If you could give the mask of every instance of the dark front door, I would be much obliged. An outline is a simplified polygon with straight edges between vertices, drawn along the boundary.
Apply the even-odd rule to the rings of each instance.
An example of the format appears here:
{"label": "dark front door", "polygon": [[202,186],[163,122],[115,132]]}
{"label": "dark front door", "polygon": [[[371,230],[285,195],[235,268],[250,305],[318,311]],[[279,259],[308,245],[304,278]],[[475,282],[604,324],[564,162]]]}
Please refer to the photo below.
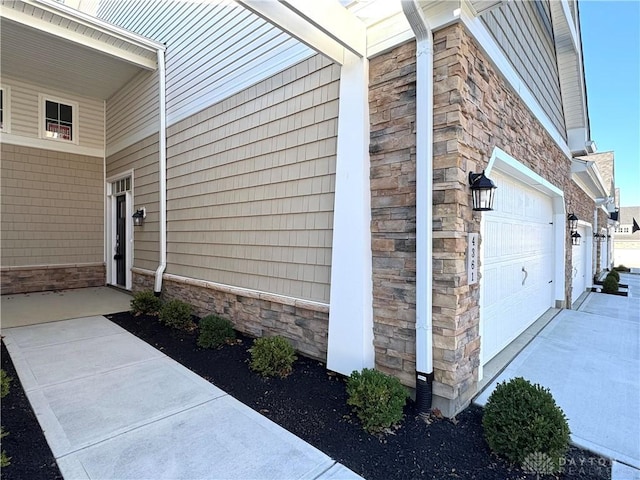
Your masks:
{"label": "dark front door", "polygon": [[121,195],[116,197],[116,239],[114,260],[116,261],[116,283],[121,286],[126,286],[126,202],[126,195]]}

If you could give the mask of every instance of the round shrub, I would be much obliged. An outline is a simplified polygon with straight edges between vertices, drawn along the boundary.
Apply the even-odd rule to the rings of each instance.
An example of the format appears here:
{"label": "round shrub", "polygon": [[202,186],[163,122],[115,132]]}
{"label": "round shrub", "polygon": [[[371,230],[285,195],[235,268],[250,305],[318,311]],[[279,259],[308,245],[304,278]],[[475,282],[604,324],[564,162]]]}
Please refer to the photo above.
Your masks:
{"label": "round shrub", "polygon": [[12,376],[11,378],[4,370],[0,370],[0,398],[4,398],[5,396],[9,394],[10,388],[10,384],[12,380]]}
{"label": "round shrub", "polygon": [[192,319],[192,307],[188,303],[175,299],[169,301],[162,306],[159,313],[159,321],[163,324],[170,327],[182,330],[193,330],[196,326]]}
{"label": "round shrub", "polygon": [[559,471],[568,446],[570,433],[567,419],[563,411],[555,402],[549,390],[537,384],[532,384],[520,376],[507,382],[499,383],[484,407],[483,422],[484,433],[491,450],[515,463],[521,465],[530,454],[546,454],[553,461],[554,471]]}
{"label": "round shrub", "polygon": [[251,360],[250,365],[251,369],[265,377],[274,376],[285,377],[291,373],[294,361],[296,360],[295,351],[293,347],[284,337],[278,336],[272,337],[265,337],[254,340],[253,345],[249,350],[251,355]]}
{"label": "round shrub", "polygon": [[160,298],[151,290],[146,290],[135,293],[131,302],[131,313],[135,315],[147,314],[148,315],[157,315],[162,306]]}
{"label": "round shrub", "polygon": [[620,276],[619,272],[615,270],[611,270],[607,275],[608,276],[613,276],[619,283],[620,281]]}
{"label": "round shrub", "polygon": [[606,293],[614,293],[618,292],[619,286],[619,284],[615,277],[611,275],[608,275],[603,282],[603,292]]}
{"label": "round shrub", "polygon": [[199,323],[199,331],[200,331],[197,342],[198,346],[205,348],[213,348],[218,347],[236,338],[232,323],[228,320],[214,315],[209,315],[202,318]]}
{"label": "round shrub", "polygon": [[365,430],[371,433],[376,433],[396,424],[401,420],[408,393],[397,378],[385,374],[377,370],[364,368],[361,372],[354,371],[347,380],[346,389],[348,395],[347,404],[352,405]]}

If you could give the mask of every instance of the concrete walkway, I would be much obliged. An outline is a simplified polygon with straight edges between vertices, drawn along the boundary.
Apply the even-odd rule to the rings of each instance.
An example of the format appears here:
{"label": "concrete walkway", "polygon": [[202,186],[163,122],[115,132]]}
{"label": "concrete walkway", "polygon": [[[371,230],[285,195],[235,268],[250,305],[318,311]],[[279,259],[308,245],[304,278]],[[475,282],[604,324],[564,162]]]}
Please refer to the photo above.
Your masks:
{"label": "concrete walkway", "polygon": [[7,328],[89,316],[110,314],[129,310],[132,296],[122,291],[108,287],[93,287],[67,290],[4,295],[0,296],[0,305],[2,328]]}
{"label": "concrete walkway", "polygon": [[65,479],[69,480],[92,479],[354,479],[361,478],[323,453],[251,409],[102,316],[95,316],[35,325],[3,329],[4,340],[27,395]]}
{"label": "concrete walkway", "polygon": [[630,284],[630,297],[623,297],[591,292],[578,310],[562,310],[514,359],[506,368],[474,401],[483,406],[497,383],[520,376],[549,388],[559,406],[563,409],[569,420],[572,441],[577,445],[616,461],[613,465],[613,479],[628,480],[640,479],[640,275],[621,274],[621,283]]}

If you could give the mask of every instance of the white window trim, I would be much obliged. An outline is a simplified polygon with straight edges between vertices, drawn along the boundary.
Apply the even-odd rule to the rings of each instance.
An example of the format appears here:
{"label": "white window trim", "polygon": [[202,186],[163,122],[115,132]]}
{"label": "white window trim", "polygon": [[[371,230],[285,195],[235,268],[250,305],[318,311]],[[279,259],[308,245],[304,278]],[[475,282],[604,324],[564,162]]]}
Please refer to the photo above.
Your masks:
{"label": "white window trim", "polygon": [[3,93],[2,97],[3,99],[3,124],[0,128],[0,132],[7,133],[11,133],[11,104],[10,97],[11,93],[10,91],[10,87],[6,85],[0,85],[0,89]]}
{"label": "white window trim", "polygon": [[[78,103],[67,99],[46,94],[40,93],[39,98],[38,126],[39,138],[50,141],[79,145],[78,131],[79,105]],[[45,101],[49,101],[68,105],[72,107],[72,140],[68,140],[57,138],[47,137],[45,127]]]}

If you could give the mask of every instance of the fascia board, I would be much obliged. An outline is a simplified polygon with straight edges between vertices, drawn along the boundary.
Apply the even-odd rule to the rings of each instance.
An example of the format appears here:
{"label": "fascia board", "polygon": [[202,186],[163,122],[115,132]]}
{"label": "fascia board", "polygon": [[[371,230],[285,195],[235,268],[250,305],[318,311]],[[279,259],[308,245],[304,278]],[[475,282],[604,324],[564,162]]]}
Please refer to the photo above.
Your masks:
{"label": "fascia board", "polygon": [[240,4],[257,15],[279,28],[316,51],[325,55],[338,64],[343,65],[345,61],[345,47],[335,39],[312,24],[301,16],[295,13],[286,5],[278,1],[250,0],[236,0]]}
{"label": "fascia board", "polygon": [[118,38],[123,41],[148,50],[155,54],[156,50],[166,50],[166,46],[161,43],[142,36],[103,21],[97,18],[53,0],[21,0],[25,3],[32,5],[33,7],[41,9],[75,22],[79,23],[88,28],[99,31],[105,34]]}
{"label": "fascia board", "polygon": [[326,34],[361,58],[366,57],[367,51],[366,26],[350,12],[337,2],[325,0],[281,0],[291,11],[305,20],[312,26]]}

